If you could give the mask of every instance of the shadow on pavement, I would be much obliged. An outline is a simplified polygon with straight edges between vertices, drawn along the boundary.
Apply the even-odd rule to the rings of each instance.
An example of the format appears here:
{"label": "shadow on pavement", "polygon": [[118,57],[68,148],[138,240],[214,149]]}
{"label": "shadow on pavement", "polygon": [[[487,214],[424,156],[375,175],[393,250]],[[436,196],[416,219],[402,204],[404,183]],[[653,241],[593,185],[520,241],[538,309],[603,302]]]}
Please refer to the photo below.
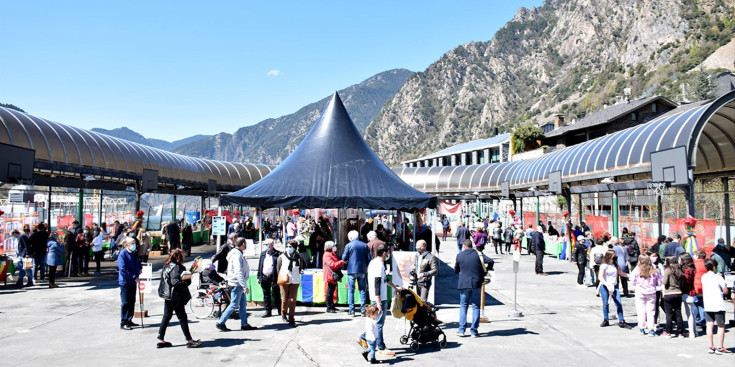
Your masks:
{"label": "shadow on pavement", "polygon": [[[459,291],[457,288],[458,277],[453,268],[448,265],[443,261],[437,258],[437,264],[439,269],[434,288],[435,286],[435,305],[459,305]],[[505,305],[504,304],[490,295],[486,291],[485,300],[485,306]],[[471,312],[471,305],[468,312]]]}
{"label": "shadow on pavement", "polygon": [[506,336],[523,335],[538,335],[538,333],[529,330],[525,328],[512,328],[514,329],[498,330],[494,330],[484,334],[480,333],[480,337]]}
{"label": "shadow on pavement", "polygon": [[325,319],[311,320],[303,322],[300,326],[303,325],[305,326],[310,325],[316,325],[334,323],[339,323],[347,321],[351,319],[343,318],[336,318],[332,319]]}
{"label": "shadow on pavement", "polygon": [[205,339],[200,347],[201,348],[228,347],[236,346],[241,345],[246,342],[258,341],[261,339],[241,338],[219,338],[210,341]]}

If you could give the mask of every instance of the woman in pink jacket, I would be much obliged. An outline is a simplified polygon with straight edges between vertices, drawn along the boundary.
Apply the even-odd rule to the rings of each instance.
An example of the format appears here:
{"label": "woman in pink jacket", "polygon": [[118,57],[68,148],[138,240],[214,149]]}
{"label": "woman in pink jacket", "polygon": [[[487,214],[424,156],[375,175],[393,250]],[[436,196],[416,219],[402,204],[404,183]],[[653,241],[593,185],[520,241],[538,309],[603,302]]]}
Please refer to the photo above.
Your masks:
{"label": "woman in pink jacket", "polygon": [[649,256],[645,255],[640,255],[638,265],[631,274],[632,280],[632,284],[635,290],[635,301],[637,313],[639,331],[640,335],[646,335],[646,327],[648,331],[647,335],[652,336],[656,336],[656,325],[654,321],[654,317],[656,308],[656,292],[657,288],[661,283],[661,275],[652,264]]}
{"label": "woman in pink jacket", "polygon": [[323,267],[324,280],[327,285],[326,298],[326,312],[332,313],[336,313],[337,309],[334,305],[334,297],[339,279],[335,279],[335,276],[340,279],[342,276],[341,268],[345,265],[344,261],[339,259],[335,253],[335,245],[333,241],[326,241],[324,246]]}

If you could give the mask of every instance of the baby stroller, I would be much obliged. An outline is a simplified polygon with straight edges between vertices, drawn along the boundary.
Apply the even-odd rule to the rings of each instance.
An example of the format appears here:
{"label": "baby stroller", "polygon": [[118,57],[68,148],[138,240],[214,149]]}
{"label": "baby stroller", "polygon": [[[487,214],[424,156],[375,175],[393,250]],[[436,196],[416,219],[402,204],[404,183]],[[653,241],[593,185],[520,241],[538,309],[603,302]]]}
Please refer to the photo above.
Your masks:
{"label": "baby stroller", "polygon": [[416,352],[419,348],[420,344],[433,343],[438,343],[440,348],[446,347],[447,343],[446,335],[439,326],[440,322],[436,316],[436,309],[430,303],[424,303],[416,293],[410,289],[402,289],[400,293],[400,298],[402,302],[402,312],[405,316],[406,320],[410,321],[410,331],[400,338],[400,344],[409,345],[410,350]]}
{"label": "baby stroller", "polygon": [[[230,301],[229,288],[224,284],[224,280],[217,273],[214,268],[208,260],[198,261],[202,259],[197,258],[191,268],[192,271],[199,276],[199,284],[196,291],[192,294],[192,298],[189,304],[189,308],[192,314],[197,318],[201,319],[211,317],[218,318],[222,313],[223,309],[229,305]],[[201,269],[201,273],[196,271]]]}

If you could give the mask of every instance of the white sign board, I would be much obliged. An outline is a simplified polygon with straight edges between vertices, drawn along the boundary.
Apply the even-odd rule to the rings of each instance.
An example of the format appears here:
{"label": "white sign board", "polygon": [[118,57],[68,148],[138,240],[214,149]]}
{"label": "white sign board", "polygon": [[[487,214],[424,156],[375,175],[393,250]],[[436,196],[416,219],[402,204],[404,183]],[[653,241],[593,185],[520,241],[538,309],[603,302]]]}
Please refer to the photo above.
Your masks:
{"label": "white sign board", "polygon": [[152,293],[153,283],[152,281],[148,279],[148,280],[141,279],[139,282],[139,289],[140,293],[147,294],[148,294]]}
{"label": "white sign board", "polygon": [[153,274],[152,273],[152,264],[150,263],[142,263],[142,269],[141,273],[139,277],[141,279],[151,279]]}
{"label": "white sign board", "polygon": [[224,216],[214,216],[212,219],[212,235],[216,235],[217,236],[221,235],[222,236],[226,235],[227,228],[226,221],[226,217]]}

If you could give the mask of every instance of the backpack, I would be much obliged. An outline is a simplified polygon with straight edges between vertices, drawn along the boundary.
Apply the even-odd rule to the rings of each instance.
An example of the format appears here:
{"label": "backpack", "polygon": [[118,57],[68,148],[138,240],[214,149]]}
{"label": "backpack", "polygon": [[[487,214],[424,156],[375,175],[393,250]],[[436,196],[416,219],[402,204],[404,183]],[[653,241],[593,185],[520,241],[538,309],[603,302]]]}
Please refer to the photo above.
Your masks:
{"label": "backpack", "polygon": [[636,257],[636,251],[632,243],[627,246],[627,252],[629,257]]}
{"label": "backpack", "polygon": [[158,296],[166,300],[171,300],[172,292],[170,281],[170,273],[174,266],[166,266],[162,271],[161,280],[159,284],[158,292]]}

